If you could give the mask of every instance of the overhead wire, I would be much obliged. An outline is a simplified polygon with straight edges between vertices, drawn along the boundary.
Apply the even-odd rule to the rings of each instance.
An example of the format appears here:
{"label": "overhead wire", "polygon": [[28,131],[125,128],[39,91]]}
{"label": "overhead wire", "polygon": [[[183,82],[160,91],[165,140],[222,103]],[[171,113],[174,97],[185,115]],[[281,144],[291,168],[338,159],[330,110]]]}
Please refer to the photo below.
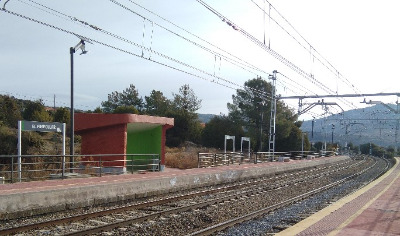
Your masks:
{"label": "overhead wire", "polygon": [[[319,57],[315,57],[314,53],[313,55],[313,59],[316,59],[326,68],[333,74],[344,82],[353,90],[358,94],[362,93],[348,80],[349,79],[343,77],[339,71],[325,58],[302,36],[284,16],[267,0],[265,0],[276,13],[294,30],[296,34],[300,36],[302,40],[306,43],[308,47],[304,46],[300,41],[280,24],[277,20],[272,17],[270,12],[268,13],[260,6],[253,0],[251,0],[264,14],[269,16],[269,18],[273,20],[273,22],[285,32],[304,49],[311,54],[313,50]],[[350,102],[345,99],[341,99],[349,105],[353,107],[355,107],[353,103]]]}
{"label": "overhead wire", "polygon": [[[75,17],[70,16],[61,12],[48,7],[42,4],[36,2],[32,0],[27,0],[38,5],[46,9],[44,11],[50,14],[60,17],[59,15],[61,15],[66,18],[72,20],[72,21],[81,23],[85,26],[88,26],[93,29],[103,31],[103,30],[96,26],[90,24],[84,21],[80,20]],[[173,23],[148,10],[149,9],[144,8],[146,10],[166,21],[181,29],[183,29],[184,28],[180,27]],[[197,37],[211,45],[216,47],[216,46],[203,39],[199,38],[201,37],[195,36]],[[143,8],[142,6],[130,0],[130,2],[131,2]],[[146,18],[139,14],[135,13],[144,19],[146,19]],[[164,27],[163,26],[164,29],[170,31],[168,32],[174,33]],[[184,30],[192,35],[195,35],[186,30]],[[246,62],[246,64],[252,67],[252,65]],[[37,7],[30,4],[28,5],[38,8]],[[49,11],[52,11],[58,14],[55,14]],[[228,52],[224,52],[228,53],[233,56],[233,55]],[[117,3],[116,1],[112,1],[112,2]],[[105,33],[110,34],[109,32],[105,32]],[[230,60],[227,57],[226,60]],[[246,70],[250,72],[252,71],[248,70]],[[142,41],[142,45],[143,47],[143,43]],[[21,0],[18,1],[22,2]],[[150,21],[151,20],[147,19],[148,20]],[[24,3],[27,4],[29,3]],[[153,20],[152,22],[153,25]],[[142,54],[143,56],[143,51]]]}
{"label": "overhead wire", "polygon": [[311,90],[310,89],[305,87],[305,86],[300,84],[296,81],[292,79],[284,74],[280,72],[279,74],[283,77],[295,84],[295,86],[299,86],[296,88],[306,93],[315,94],[315,92]]}
{"label": "overhead wire", "polygon": [[[313,50],[320,57],[316,57],[317,60],[330,71],[335,75],[339,75],[337,76],[350,87],[358,94],[361,94],[361,91],[357,88],[335,68],[331,62],[330,62],[316,50],[315,49],[308,40],[305,39],[298,31],[268,0],[262,0],[267,2],[273,10],[289,25],[291,29],[293,29],[296,34],[301,37],[301,38],[308,46],[309,47],[304,46],[300,41],[281,25],[278,21],[271,17],[271,14],[266,12],[265,9],[261,8],[254,0],[251,0],[260,10],[264,12],[264,15],[268,15],[279,27],[295,40],[298,44],[311,53],[312,48]],[[327,63],[328,65],[324,64]]]}
{"label": "overhead wire", "polygon": [[[147,50],[151,53],[154,53],[161,57],[163,57],[174,62],[195,70],[202,73],[212,77],[216,77],[218,80],[220,79],[225,82],[229,83],[234,86],[240,87],[244,88],[242,86],[227,80],[219,76],[212,75],[212,74],[175,59],[161,53],[152,50],[143,46],[143,42],[141,45],[111,33],[100,28],[96,26],[80,20],[76,18],[50,8],[42,4],[37,3],[31,0],[27,0],[39,5],[42,7],[47,9],[46,12],[53,14],[48,10],[51,10],[71,20],[79,23],[85,26],[109,35],[113,37],[126,42],[134,45],[137,47],[142,48],[142,50]],[[192,73],[154,60],[145,58],[146,59],[155,63],[186,73],[195,77],[200,78],[232,89],[236,88],[214,81],[210,81],[210,79],[199,76]],[[85,38],[97,43],[114,49],[123,52],[133,55],[137,57],[143,57],[138,54],[136,54],[120,48],[114,47],[111,45],[92,39],[88,37],[84,37]],[[268,74],[268,73],[258,68],[253,66],[245,61],[241,60],[245,66],[246,65],[250,67],[250,68],[258,70],[264,73]],[[229,61],[229,58],[214,51],[210,52],[215,55],[219,55],[221,61],[221,57],[224,57],[224,60]],[[200,38],[201,37],[195,36],[215,47],[234,57],[239,58],[219,48],[205,40]],[[66,32],[74,35],[78,37],[82,37],[84,36],[71,32]],[[57,29],[57,28],[49,24],[47,25],[43,21],[43,25]],[[158,24],[157,26],[161,27],[170,32],[175,33]],[[153,24],[154,22],[146,18],[148,20]],[[262,96],[265,96],[265,94],[258,94]],[[116,1],[110,0],[112,2],[116,3]],[[24,19],[30,20],[29,17]],[[254,91],[258,93],[261,91]],[[169,22],[172,24],[177,25],[171,22]],[[129,1],[133,3],[133,1],[129,0]],[[191,32],[187,31],[192,35]],[[37,23],[41,23],[36,21],[35,21]],[[197,42],[192,42],[195,44]],[[189,39],[186,41],[190,41]],[[202,49],[206,50],[205,48]],[[250,70],[247,71],[251,72]]]}
{"label": "overhead wire", "polygon": [[[244,86],[234,83],[219,76],[214,75],[198,68],[190,65],[156,51],[148,49],[148,48],[136,43],[95,26],[91,25],[93,29],[97,30],[121,40],[131,44],[142,49],[149,51],[159,56],[191,69],[193,69],[204,74],[218,79],[217,81],[206,78],[185,70],[161,62],[150,58],[145,58],[140,55],[127,50],[122,49],[118,47],[96,40],[92,38],[83,36],[73,32],[50,24],[15,12],[10,11],[4,8],[1,10],[9,14],[43,25],[57,30],[66,33],[73,35],[79,38],[83,38],[87,40],[110,48],[128,54],[141,58],[143,58],[160,65],[182,72],[192,76],[198,78],[232,89],[236,90],[236,88],[226,84],[219,82],[219,80],[223,81],[240,88],[246,89]],[[251,88],[248,89],[252,90],[256,94],[257,94],[261,97],[268,98],[272,98],[267,94],[262,91],[257,91]],[[89,23],[83,22],[86,25],[90,25]]]}
{"label": "overhead wire", "polygon": [[198,2],[211,12],[217,16],[223,21],[224,21],[229,25],[235,30],[239,32],[249,39],[251,41],[272,55],[276,59],[280,61],[294,71],[325,91],[329,93],[334,94],[334,91],[311,76],[299,67],[281,55],[279,53],[268,47],[252,35],[243,29],[238,26],[232,21],[230,20],[219,12],[203,1],[201,0],[195,0]]}
{"label": "overhead wire", "polygon": [[[128,1],[137,6],[141,8],[151,14],[157,17],[170,24],[179,29],[192,36],[209,45],[228,55],[232,57],[239,62],[241,62],[251,68],[255,70],[265,74],[269,77],[270,74],[246,61],[239,57],[225,50],[220,47],[201,37],[176,24],[163,17],[158,14],[139,4],[132,0],[128,0]],[[213,53],[219,56],[223,56],[226,60],[234,60],[232,59],[227,59],[230,58],[213,51]]]}
{"label": "overhead wire", "polygon": [[[128,42],[135,45],[136,46],[143,49],[147,49],[143,46],[143,42],[141,45],[127,40],[123,38],[113,34],[98,27],[88,23],[85,21],[80,20],[76,17],[70,16],[61,12],[48,7],[44,5],[31,0],[27,0],[38,5],[48,10],[43,10],[48,13],[59,17],[58,14],[61,15],[66,18],[71,20],[72,21],[81,23],[83,26],[91,28],[109,35],[117,38],[123,41]],[[81,38],[89,39],[90,41],[98,43],[104,45],[102,46],[107,46],[120,51],[131,54],[133,54],[129,52],[119,48],[113,47],[110,45],[105,44],[99,41],[85,37],[82,36],[72,32],[67,32],[61,29],[45,23],[44,22],[36,21],[31,18],[25,17],[23,17],[23,18],[34,21],[37,23],[41,23],[42,24],[74,35]],[[187,71],[179,70],[178,68],[179,71],[190,74],[191,75],[200,78],[205,79],[204,77],[198,76],[192,73],[188,73]],[[178,69],[165,64],[161,64],[168,67],[175,69]],[[178,62],[170,58],[166,57],[174,62]],[[33,7],[36,7],[31,4],[27,4]],[[140,57],[138,54],[134,54],[135,56]],[[14,14],[18,16],[22,17],[22,15]],[[190,68],[192,68],[188,65],[184,64],[186,66]],[[51,11],[57,13],[57,14],[53,14]],[[223,84],[217,82],[217,84],[223,85]],[[160,64],[160,63],[155,61],[151,60],[152,61]],[[199,71],[203,73],[205,72],[203,71]],[[235,84],[235,85],[240,87],[239,85]],[[229,88],[233,89],[235,88],[231,87]],[[225,85],[223,86],[230,87]],[[7,13],[11,13],[13,12],[9,12]],[[18,1],[22,2],[21,0]],[[207,74],[210,75],[212,74]]]}
{"label": "overhead wire", "polygon": [[[268,75],[270,74],[258,68],[243,60],[239,60],[242,62],[238,62],[233,59],[227,57],[223,55],[209,49],[169,29],[157,23],[155,23],[146,17],[138,13],[114,0],[110,0],[110,1],[127,10],[146,20],[147,20],[170,33],[182,38],[187,41],[202,49],[220,57],[223,57],[226,61],[243,69],[255,75],[260,75],[253,71],[249,70],[252,69],[263,73]],[[147,50],[151,53],[154,52],[160,56],[166,58],[175,62],[179,64],[184,64],[177,60],[152,50],[151,47],[149,48],[144,47],[144,42],[140,45],[122,37],[105,30],[101,28],[72,16],[63,13],[54,9],[38,3],[32,0],[27,0],[49,10],[61,15],[68,19],[72,21],[81,23],[84,26],[88,26],[93,29],[108,35],[125,42],[133,45],[142,49],[142,57],[143,55],[143,50]],[[241,87],[242,86],[217,76],[213,76],[223,81],[231,84],[235,86]],[[212,75],[200,69],[200,72],[207,74],[210,76]],[[250,69],[244,68],[243,66],[249,67]],[[262,91],[257,91],[255,92],[262,93]],[[242,64],[237,66],[237,63]],[[144,31],[143,36],[144,38]]]}
{"label": "overhead wire", "polygon": [[[241,66],[246,66],[252,69],[263,73],[269,76],[270,74],[259,68],[228,52],[219,48],[218,49],[229,54],[229,55],[234,57],[235,58],[240,60],[238,62],[234,59],[227,57],[224,55],[214,51],[208,48],[173,31],[157,23],[154,23],[154,24],[172,34],[179,37],[208,52],[214,55],[216,55],[233,64],[255,75],[260,75],[258,74],[253,72]],[[126,10],[138,16],[146,19],[150,21],[150,19],[149,19],[130,8],[123,4],[122,4],[115,0],[109,0],[109,1]],[[212,44],[191,33],[190,32],[175,24],[171,23],[172,24],[180,29],[181,29],[193,36],[203,41],[208,43],[208,44],[212,45]],[[166,21],[170,24],[170,21],[168,21],[164,18],[161,17],[157,15],[157,16]],[[128,0],[133,3],[134,3],[132,0]],[[140,5],[135,3],[136,5],[140,6]],[[237,65],[236,63],[240,64],[241,65]]]}

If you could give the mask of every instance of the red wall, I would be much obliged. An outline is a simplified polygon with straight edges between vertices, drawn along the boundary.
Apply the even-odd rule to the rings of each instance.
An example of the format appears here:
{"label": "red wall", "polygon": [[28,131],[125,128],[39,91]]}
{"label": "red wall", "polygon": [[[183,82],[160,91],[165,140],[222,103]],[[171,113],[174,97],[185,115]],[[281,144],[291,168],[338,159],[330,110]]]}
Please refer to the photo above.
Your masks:
{"label": "red wall", "polygon": [[[81,135],[82,139],[81,154],[85,155],[96,154],[126,154],[127,136],[127,123],[145,123],[158,124],[162,125],[161,152],[161,164],[165,166],[165,152],[166,130],[174,126],[174,119],[172,118],[147,116],[146,115],[124,114],[107,114],[85,113],[75,113],[75,133]],[[102,166],[124,166],[124,162],[112,162],[107,164],[105,162]],[[125,156],[120,157],[108,157],[104,159],[110,160],[125,159]]]}
{"label": "red wall", "polygon": [[[127,137],[126,130],[126,124],[121,124],[112,126],[100,127],[96,129],[91,129],[79,132],[82,137],[81,153],[86,155],[91,154],[126,154],[126,141]],[[102,161],[119,160],[125,160],[125,156],[110,156],[106,157],[102,157]],[[124,166],[124,162],[105,162],[102,166]]]}

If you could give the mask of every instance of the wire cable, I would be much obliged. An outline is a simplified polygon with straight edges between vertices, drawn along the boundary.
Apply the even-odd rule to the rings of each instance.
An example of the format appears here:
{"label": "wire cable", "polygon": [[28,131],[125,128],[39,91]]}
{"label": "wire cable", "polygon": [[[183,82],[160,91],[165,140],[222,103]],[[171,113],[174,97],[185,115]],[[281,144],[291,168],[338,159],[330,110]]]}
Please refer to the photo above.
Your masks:
{"label": "wire cable", "polygon": [[339,80],[340,79],[358,94],[361,94],[361,91],[354,86],[348,79],[342,76],[336,68],[311,45],[294,27],[268,0],[265,0],[276,13],[289,25],[291,29],[293,29],[296,34],[300,36],[303,41],[309,46],[307,47],[305,46],[294,36],[273,18],[271,16],[270,12],[268,13],[262,8],[253,0],[251,0],[260,10],[264,12],[264,15],[267,15],[285,32],[301,46],[307,51],[311,53],[311,49],[319,56],[315,58],[334,75],[338,75]]}
{"label": "wire cable", "polygon": [[[160,53],[152,50],[151,47],[149,48],[144,47],[144,42],[140,45],[139,43],[135,43],[129,40],[105,30],[101,28],[72,16],[68,15],[39,3],[32,0],[27,0],[37,5],[46,9],[44,11],[53,15],[50,11],[51,11],[75,22],[81,23],[82,25],[103,33],[125,42],[133,45],[142,49],[142,58],[144,54],[143,50],[149,51],[150,55],[153,53],[157,54],[162,57],[166,58],[179,64],[184,64],[184,63]],[[243,69],[255,75],[259,74],[250,70],[252,69],[261,72],[265,74],[270,75],[268,73],[246,62],[244,63],[239,62],[241,64],[250,68],[250,69],[245,68],[241,65],[237,65],[238,62],[232,59],[213,51],[186,38],[174,32],[159,24],[155,23],[147,18],[141,15],[129,8],[121,4],[116,1],[111,0],[111,2],[135,14],[143,19],[143,21],[147,20],[165,30],[177,36],[182,38],[187,41],[211,53],[220,57],[224,57],[226,61]],[[218,76],[213,76],[225,82],[230,83],[235,86],[241,87],[241,86],[228,80],[222,78]],[[207,74],[211,77],[211,74],[204,71],[205,70],[200,70],[200,72]],[[186,66],[198,70],[198,68],[193,67],[189,65],[185,65]],[[144,37],[145,29],[143,29],[143,39]],[[258,91],[259,93],[263,93],[262,91]]]}
{"label": "wire cable", "polygon": [[327,92],[332,94],[336,93],[335,92],[311,76],[303,70],[275,51],[265,45],[249,33],[246,31],[240,28],[234,23],[217,11],[203,1],[201,0],[195,0],[198,2],[214,14],[218,16],[222,21],[224,21],[234,29],[238,31],[258,46],[260,47],[272,55],[276,59],[280,61],[294,71],[322,89]]}
{"label": "wire cable", "polygon": [[[142,49],[150,51],[155,54],[159,56],[172,61],[176,63],[197,71],[212,77],[219,79],[217,81],[206,78],[185,70],[155,60],[149,58],[145,58],[140,55],[100,41],[96,40],[92,38],[77,34],[73,32],[50,24],[42,21],[37,20],[33,18],[16,13],[3,8],[1,10],[9,14],[31,21],[54,29],[65,33],[73,35],[79,38],[83,38],[90,41],[90,42],[99,44],[121,52],[135,56],[141,58],[143,58],[160,65],[182,72],[192,76],[198,78],[232,89],[237,89],[227,84],[220,83],[219,80],[223,81],[240,88],[246,89],[246,87],[237,84],[223,78],[219,76],[215,76],[203,70],[197,68],[188,64],[153,50],[150,50],[147,48],[116,35],[109,33],[111,32],[103,31],[109,34],[115,36],[124,41],[126,41]],[[268,98],[272,98],[267,94],[262,91],[257,91],[251,88],[248,88],[256,94],[261,97]],[[95,29],[97,30],[104,31],[99,28]]]}
{"label": "wire cable", "polygon": [[[241,62],[244,64],[242,65],[247,65],[248,67],[265,74],[269,77],[270,74],[246,61],[239,57],[234,55],[231,53],[206,40],[197,35],[192,33],[184,28],[176,24],[148,9],[139,4],[132,0],[128,0],[128,1],[155,16],[172,25],[177,28],[207,44],[234,58],[235,59],[227,59],[230,58],[220,54],[213,51],[213,54],[215,54],[218,56],[223,57],[228,61],[234,61]],[[133,12],[133,13],[138,15],[142,17],[142,16],[135,12]]]}

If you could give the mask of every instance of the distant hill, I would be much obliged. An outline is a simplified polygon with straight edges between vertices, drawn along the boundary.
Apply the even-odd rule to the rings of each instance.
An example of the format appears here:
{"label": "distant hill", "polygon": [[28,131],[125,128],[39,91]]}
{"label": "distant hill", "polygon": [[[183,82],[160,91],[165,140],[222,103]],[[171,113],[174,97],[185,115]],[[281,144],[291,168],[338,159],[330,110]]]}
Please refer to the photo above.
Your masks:
{"label": "distant hill", "polygon": [[312,142],[323,141],[330,143],[332,140],[332,133],[333,135],[333,142],[338,143],[343,147],[347,141],[347,143],[351,142],[356,145],[368,143],[370,142],[382,146],[399,146],[400,140],[399,120],[400,116],[397,111],[397,104],[386,104],[388,105],[378,104],[373,106],[365,108],[346,111],[342,113],[329,116],[325,118],[315,120],[313,131],[312,133],[312,121],[304,121],[301,127],[302,131],[308,133],[309,140]]}
{"label": "distant hill", "polygon": [[198,120],[202,123],[208,123],[212,118],[216,116],[215,114],[198,114]]}

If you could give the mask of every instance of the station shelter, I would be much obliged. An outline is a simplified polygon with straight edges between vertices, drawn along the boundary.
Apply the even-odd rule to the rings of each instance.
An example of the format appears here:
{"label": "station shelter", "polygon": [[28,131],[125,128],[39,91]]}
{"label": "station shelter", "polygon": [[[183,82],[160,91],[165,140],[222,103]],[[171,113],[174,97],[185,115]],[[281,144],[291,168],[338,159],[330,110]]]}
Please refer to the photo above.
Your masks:
{"label": "station shelter", "polygon": [[[81,154],[87,159],[89,155],[102,154],[125,154],[117,156],[107,156],[102,158],[107,161],[102,164],[105,168],[109,167],[119,172],[126,172],[129,161],[138,158],[143,158],[139,154],[158,154],[161,166],[165,166],[165,152],[166,130],[173,127],[175,119],[171,118],[131,114],[113,114],[91,113],[75,113],[75,133],[81,135]],[[123,156],[126,154],[137,154],[139,155],[129,155]],[[93,156],[92,160],[100,157]]]}

